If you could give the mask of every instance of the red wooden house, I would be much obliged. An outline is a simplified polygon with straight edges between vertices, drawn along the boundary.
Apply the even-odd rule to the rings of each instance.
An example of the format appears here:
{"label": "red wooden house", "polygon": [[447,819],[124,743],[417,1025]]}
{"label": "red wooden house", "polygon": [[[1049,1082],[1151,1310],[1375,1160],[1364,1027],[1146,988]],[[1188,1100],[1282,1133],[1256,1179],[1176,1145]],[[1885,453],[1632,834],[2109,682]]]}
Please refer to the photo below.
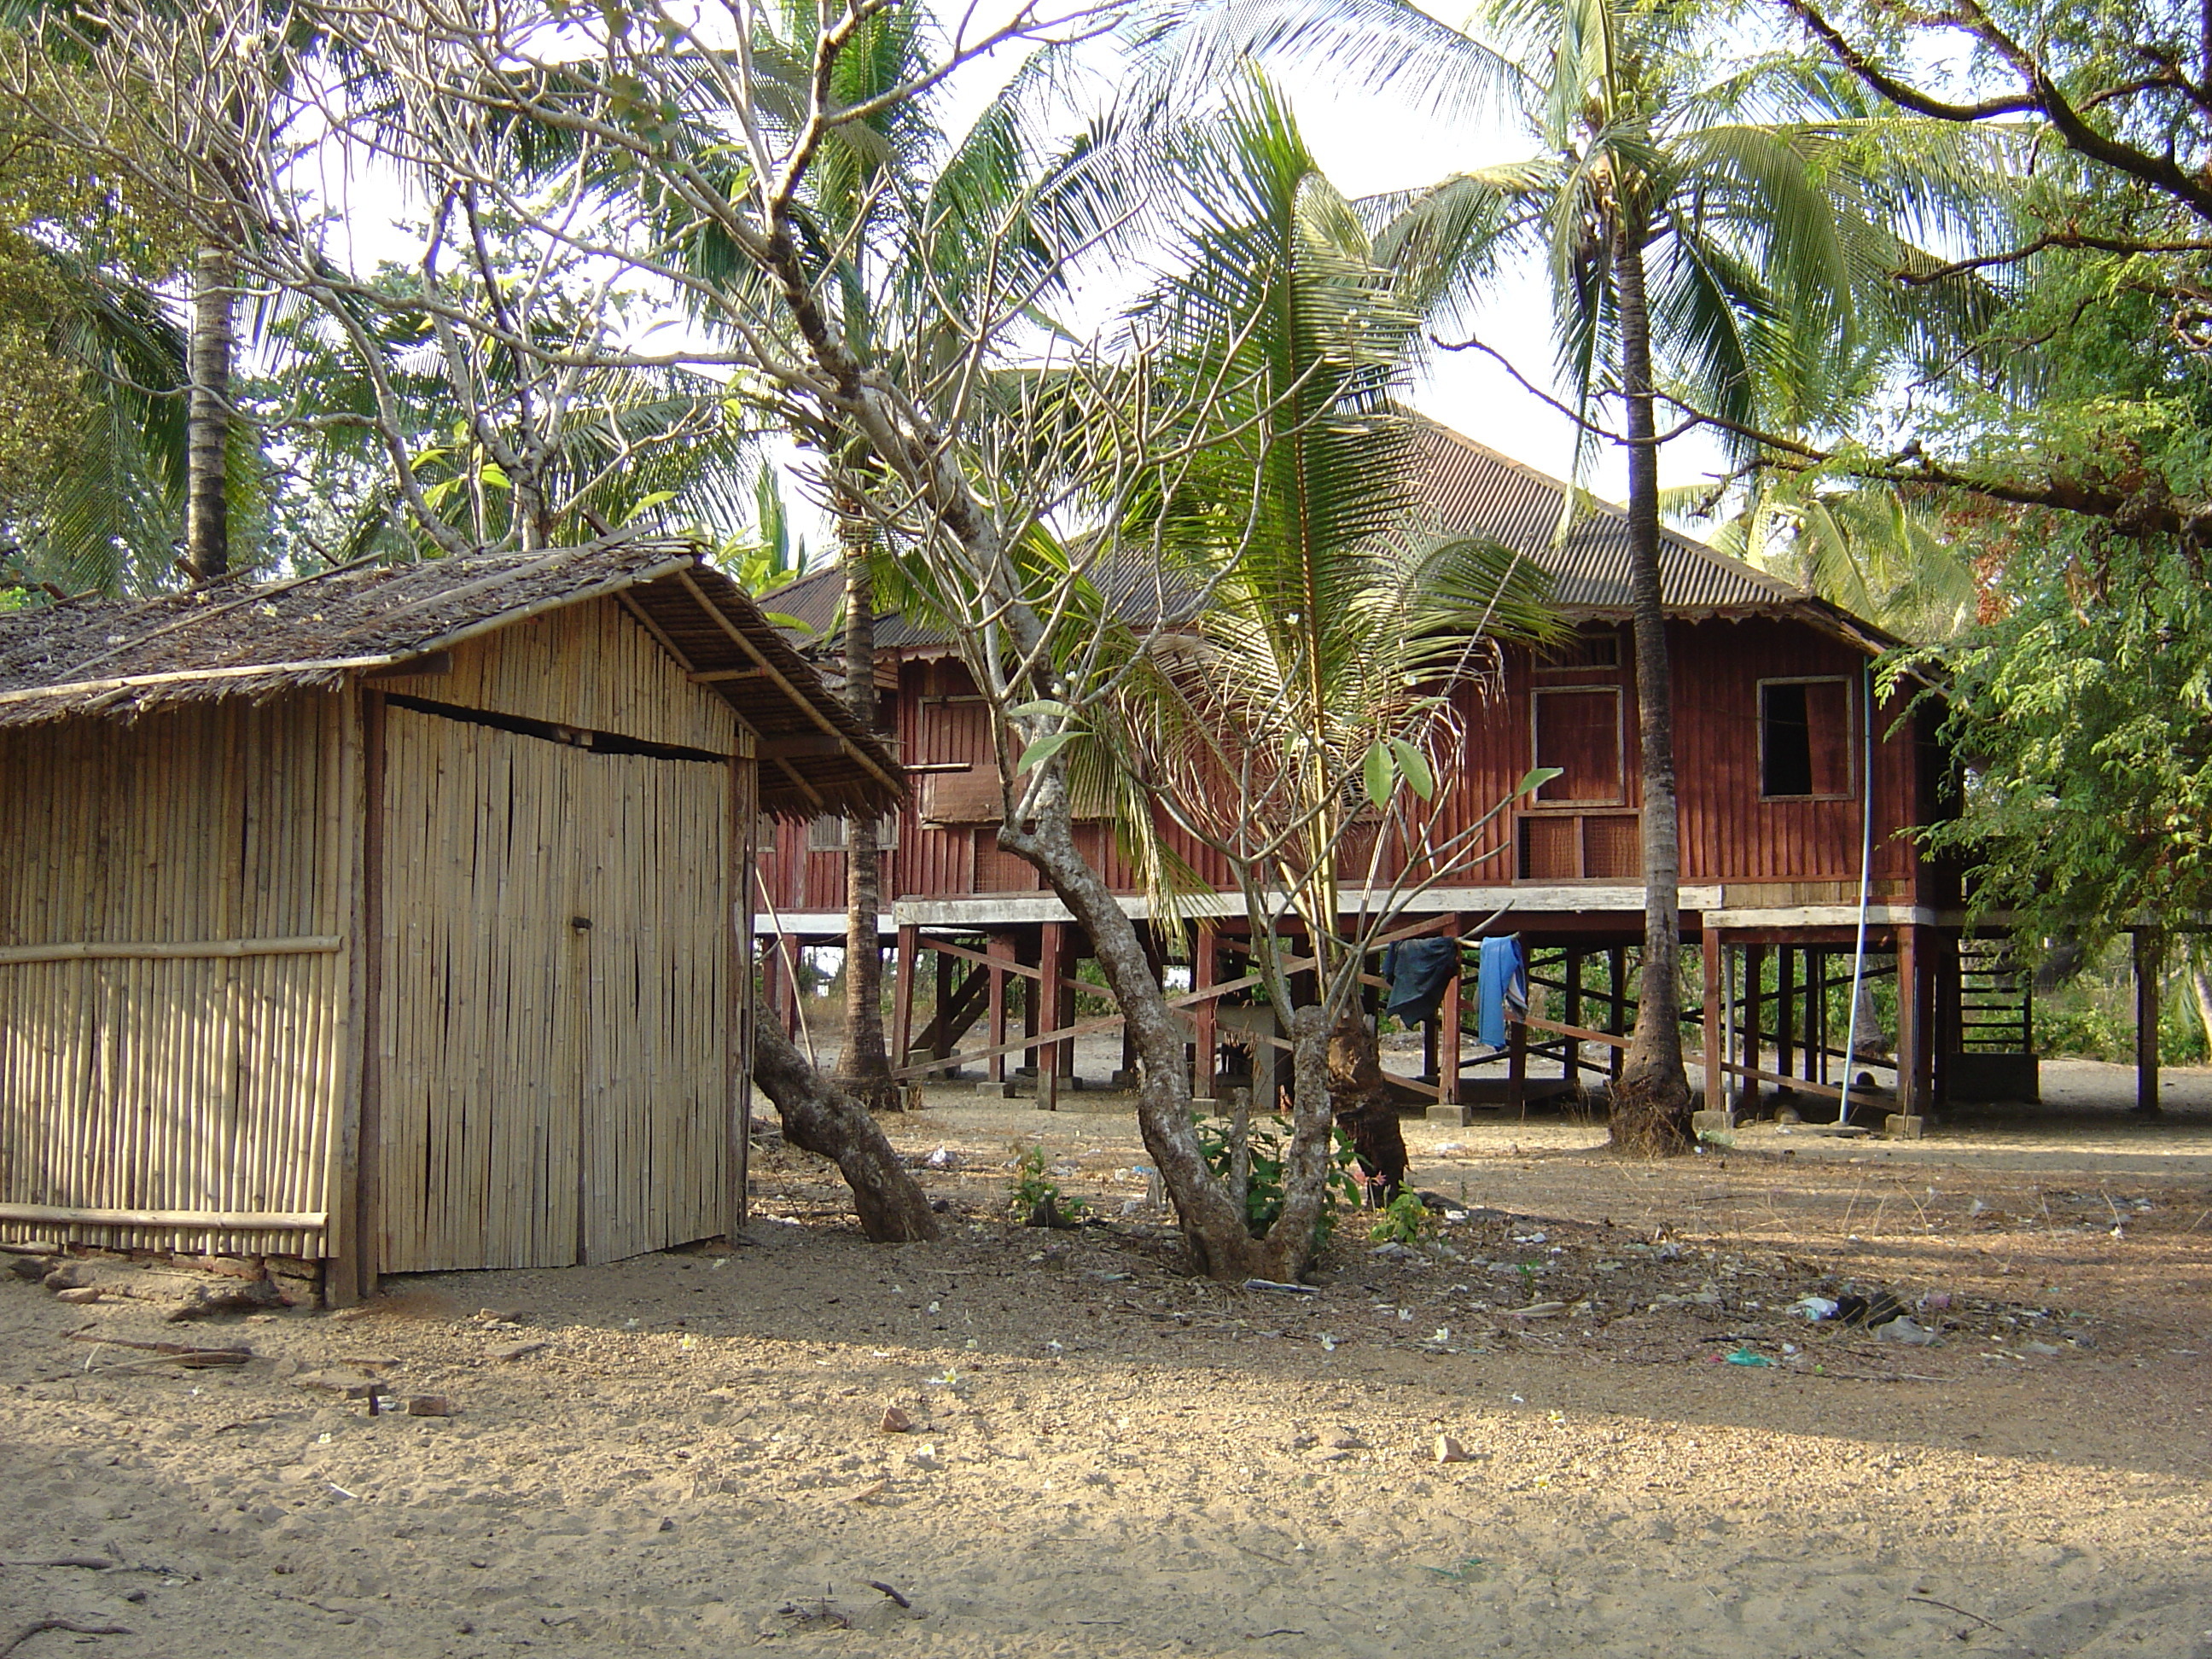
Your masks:
{"label": "red wooden house", "polygon": [[[2014,1060],[2029,1048],[2025,993],[1981,971],[1993,964],[1961,936],[1955,875],[1921,857],[1901,832],[1936,817],[1947,763],[1934,738],[1934,713],[1875,700],[1869,663],[1893,641],[1870,624],[1683,536],[1668,534],[1663,556],[1680,790],[1682,935],[1701,945],[1705,966],[1708,1098],[1722,1096],[1723,1067],[1826,1082],[1844,1047],[1821,988],[1848,979],[1863,915],[1869,950],[1904,988],[1896,1020],[1900,1109],[1917,1114],[1935,1091],[2033,1092],[2033,1064]],[[1567,486],[1439,427],[1425,426],[1417,465],[1424,516],[1445,532],[1492,536],[1547,568],[1557,607],[1577,631],[1562,647],[1508,653],[1502,695],[1466,693],[1458,776],[1439,806],[1449,830],[1488,811],[1534,765],[1562,774],[1500,820],[1493,849],[1477,866],[1414,901],[1438,930],[1518,932],[1537,953],[1537,980],[1557,986],[1552,1024],[1623,1030],[1630,981],[1624,958],[1640,939],[1639,775],[1625,514],[1596,506],[1555,546]],[[878,623],[878,679],[887,734],[918,786],[884,851],[885,933],[901,947],[895,1041],[916,1068],[943,1061],[972,1020],[990,1019],[990,1048],[1002,1047],[1011,983],[1053,988],[1023,997],[1026,1037],[1066,1029],[1082,939],[1030,866],[996,847],[997,781],[983,706],[954,649],[941,637],[893,615]],[[763,932],[822,943],[842,938],[843,857],[838,824],[785,825],[762,861]],[[1198,988],[1231,978],[1243,908],[1221,878],[1222,900],[1164,955],[1190,955]],[[1432,1032],[1430,1090],[1448,1113],[1467,1098],[1458,1019]],[[841,593],[834,570],[782,590],[775,607],[824,629]],[[1145,903],[1106,823],[1085,827],[1093,860],[1141,917]],[[1194,1014],[1201,1085],[1215,1057],[1212,1005]],[[928,953],[939,969],[932,1012],[917,1013],[918,959]],[[1071,1043],[1042,1042],[1047,1096],[1067,1072]],[[1567,1087],[1588,1067],[1577,1041],[1553,1043]]]}

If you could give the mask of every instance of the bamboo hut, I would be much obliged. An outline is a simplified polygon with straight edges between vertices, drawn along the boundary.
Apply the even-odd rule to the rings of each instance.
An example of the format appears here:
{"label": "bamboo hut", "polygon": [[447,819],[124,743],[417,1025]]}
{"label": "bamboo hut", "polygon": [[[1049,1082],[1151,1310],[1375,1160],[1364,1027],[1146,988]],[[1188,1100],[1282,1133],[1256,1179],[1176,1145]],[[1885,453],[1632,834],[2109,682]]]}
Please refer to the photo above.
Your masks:
{"label": "bamboo hut", "polygon": [[604,1261],[729,1231],[744,1218],[750,1026],[749,894],[757,817],[884,810],[901,796],[899,769],[732,583],[683,544],[614,539],[528,555],[343,568],[278,584],[126,602],[82,599],[0,617],[0,1237],[48,1237],[105,1248],[289,1257],[319,1264],[328,1296],[349,1300],[384,1273]]}

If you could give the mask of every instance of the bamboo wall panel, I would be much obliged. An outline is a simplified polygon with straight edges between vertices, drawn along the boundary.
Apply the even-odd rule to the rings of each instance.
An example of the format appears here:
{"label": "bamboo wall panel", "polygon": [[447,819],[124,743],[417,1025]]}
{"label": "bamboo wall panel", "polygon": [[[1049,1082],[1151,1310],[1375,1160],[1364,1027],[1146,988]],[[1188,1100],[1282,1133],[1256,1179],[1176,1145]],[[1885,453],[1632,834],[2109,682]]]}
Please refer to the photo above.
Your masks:
{"label": "bamboo wall panel", "polygon": [[685,671],[616,599],[602,598],[567,606],[454,647],[448,672],[380,680],[379,688],[442,702],[490,710],[726,755],[750,750],[733,708],[690,681]]}
{"label": "bamboo wall panel", "polygon": [[[347,872],[337,696],[310,692],[256,705],[222,704],[160,714],[131,725],[92,720],[0,733],[0,944],[36,957],[44,946],[82,949],[73,960],[0,960],[0,1202],[88,1210],[331,1215],[333,1141],[341,1085],[340,1014],[349,994],[349,957],[343,948]],[[325,1230],[0,1223],[8,1236],[63,1234],[103,1245],[318,1255],[328,1242]]]}
{"label": "bamboo wall panel", "polygon": [[720,927],[728,909],[727,774],[720,765],[604,754],[396,708],[387,727],[383,1030],[380,1030],[381,1261],[386,1271],[564,1265],[632,1255],[720,1231],[725,1126],[728,959]]}

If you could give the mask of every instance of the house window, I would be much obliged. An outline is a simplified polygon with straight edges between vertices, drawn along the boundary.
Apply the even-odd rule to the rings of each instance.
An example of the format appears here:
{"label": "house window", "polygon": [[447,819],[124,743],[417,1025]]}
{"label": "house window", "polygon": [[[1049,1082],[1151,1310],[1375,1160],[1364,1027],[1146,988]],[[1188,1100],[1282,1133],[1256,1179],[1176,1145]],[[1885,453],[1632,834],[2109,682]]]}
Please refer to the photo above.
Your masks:
{"label": "house window", "polygon": [[1616,629],[1596,633],[1582,633],[1537,649],[1533,665],[1538,673],[1619,668],[1620,661],[1620,636]]}
{"label": "house window", "polygon": [[1843,799],[1853,793],[1850,682],[1841,677],[1763,681],[1759,683],[1760,793],[1765,799]]}
{"label": "house window", "polygon": [[[823,817],[811,820],[808,829],[807,848],[809,852],[842,853],[846,846],[846,820],[841,817]],[[882,816],[878,823],[878,851],[895,850],[898,844],[899,814],[893,812]]]}
{"label": "house window", "polygon": [[1618,805],[1625,802],[1621,695],[1617,687],[1546,688],[1531,693],[1534,763],[1539,768],[1559,768],[1561,774],[1537,791],[1537,800],[1543,805]]}

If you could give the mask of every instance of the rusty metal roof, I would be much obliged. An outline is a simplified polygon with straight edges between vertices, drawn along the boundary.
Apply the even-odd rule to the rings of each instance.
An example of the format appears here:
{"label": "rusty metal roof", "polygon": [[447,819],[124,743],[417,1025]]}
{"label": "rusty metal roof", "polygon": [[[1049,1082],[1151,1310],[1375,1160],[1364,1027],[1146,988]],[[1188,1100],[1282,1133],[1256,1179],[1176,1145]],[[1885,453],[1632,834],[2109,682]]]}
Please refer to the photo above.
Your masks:
{"label": "rusty metal roof", "polygon": [[[1409,415],[1415,429],[1413,470],[1417,517],[1444,534],[1489,538],[1523,554],[1552,575],[1552,603],[1569,620],[1621,620],[1631,615],[1627,513],[1424,416]],[[1689,621],[1763,617],[1790,617],[1875,653],[1898,642],[1882,629],[1765,572],[1662,526],[1661,561],[1663,603],[1669,616]],[[812,635],[796,642],[834,678],[842,642],[830,635],[844,592],[842,572],[834,565],[801,578],[763,599],[766,607],[802,621]],[[877,617],[876,645],[881,653],[944,652],[948,644],[941,632],[889,611]],[[1131,613],[1153,590],[1133,583],[1117,608]],[[1576,509],[1563,537],[1561,522],[1571,498]]]}
{"label": "rusty metal roof", "polygon": [[[1487,537],[1526,555],[1552,574],[1553,603],[1571,616],[1626,616],[1630,609],[1628,528],[1626,509],[1582,493],[1565,537],[1560,536],[1571,487],[1424,417],[1416,416],[1417,490],[1432,527],[1449,534]],[[1799,589],[1662,526],[1661,562],[1663,601],[1668,612],[1691,620],[1707,616],[1796,613],[1809,597]]]}

